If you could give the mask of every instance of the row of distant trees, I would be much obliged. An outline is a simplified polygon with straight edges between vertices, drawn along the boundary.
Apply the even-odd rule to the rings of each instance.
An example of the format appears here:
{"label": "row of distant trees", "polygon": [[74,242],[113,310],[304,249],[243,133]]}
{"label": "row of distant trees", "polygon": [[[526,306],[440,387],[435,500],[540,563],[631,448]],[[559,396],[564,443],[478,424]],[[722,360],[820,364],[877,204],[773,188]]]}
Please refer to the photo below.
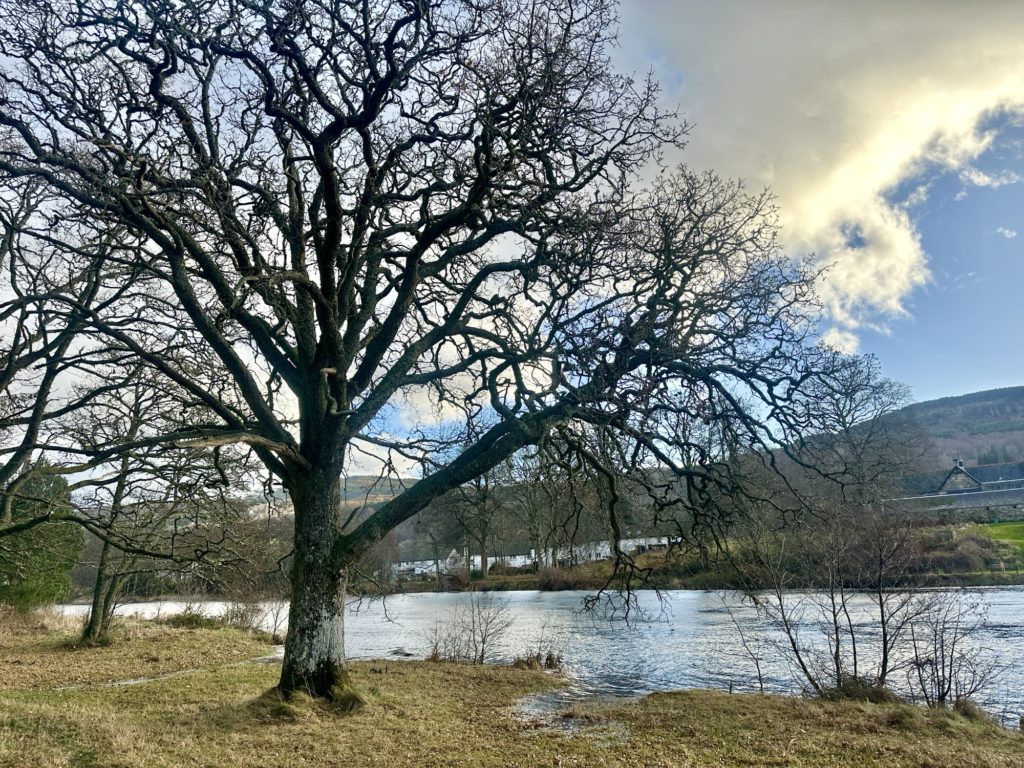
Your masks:
{"label": "row of distant trees", "polygon": [[[677,515],[659,520],[660,508],[685,502],[683,490],[666,474],[631,470],[612,445],[595,437],[588,447],[615,471],[602,474],[553,439],[534,449],[521,451],[492,470],[438,499],[405,526],[405,536],[425,545],[439,564],[451,549],[472,548],[483,562],[512,542],[534,548],[540,567],[557,565],[557,552],[603,538],[613,553],[620,539],[633,535],[668,534],[679,544],[707,549],[717,534],[726,539],[733,534],[724,526],[708,530],[707,523],[720,523],[725,502],[717,501],[719,512],[703,521]],[[77,510],[94,523],[88,537],[87,567],[78,571],[91,580],[94,619],[86,629],[86,639],[97,640],[106,632],[120,594],[196,593],[220,594],[243,587],[272,596],[281,594],[293,528],[292,519],[273,515],[272,505],[254,505],[222,497],[175,499],[154,496],[146,500],[129,490],[132,482],[143,488],[148,478],[123,458],[117,472],[106,478],[79,481]],[[877,370],[864,369],[822,400],[834,400],[833,423],[820,425],[822,432],[802,448],[803,469],[792,460],[784,475],[799,486],[775,504],[813,523],[823,516],[808,505],[830,503],[834,509],[860,509],[867,487],[877,507],[896,494],[901,475],[915,468],[922,444],[910,425],[892,417],[906,397],[900,387],[877,377]],[[26,486],[12,508],[14,521],[33,520],[44,506],[71,508],[69,484],[44,466],[24,475],[51,489],[44,493]],[[363,586],[389,581],[390,568],[401,556],[389,537],[360,565]],[[787,488],[779,475],[721,445],[717,449],[724,460],[749,465],[735,474],[749,473],[746,484],[757,487],[760,498],[769,487]],[[67,572],[81,546],[81,535],[73,535],[57,561],[63,564],[60,588],[37,594],[36,603],[66,595]],[[35,538],[39,553],[54,549],[43,543],[53,530],[72,531],[74,526],[68,523],[29,531],[10,542]],[[130,433],[141,419],[129,411],[123,424]],[[82,489],[91,490],[93,509],[84,507]],[[53,572],[38,555],[39,572]],[[108,495],[94,493],[98,482]]]}

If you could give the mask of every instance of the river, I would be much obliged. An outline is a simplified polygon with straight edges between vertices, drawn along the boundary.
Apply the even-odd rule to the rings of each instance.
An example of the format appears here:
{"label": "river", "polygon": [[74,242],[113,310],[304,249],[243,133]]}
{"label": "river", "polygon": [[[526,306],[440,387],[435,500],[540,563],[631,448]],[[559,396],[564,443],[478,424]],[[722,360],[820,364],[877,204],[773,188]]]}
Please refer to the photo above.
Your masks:
{"label": "river", "polygon": [[[517,592],[489,593],[506,605],[513,624],[495,647],[494,661],[505,661],[541,646],[560,652],[570,685],[551,702],[591,696],[635,696],[657,691],[699,687],[738,691],[758,690],[755,665],[740,641],[740,630],[760,660],[765,690],[796,693],[800,687],[789,657],[777,649],[777,636],[739,596],[709,591],[669,591],[661,602],[653,591],[636,593],[643,616],[635,612],[628,623],[580,611],[584,592]],[[346,647],[349,658],[375,658],[408,655],[422,657],[428,652],[428,630],[469,597],[463,593],[422,593],[351,603],[346,623]],[[972,593],[988,608],[983,628],[969,640],[999,671],[994,681],[977,696],[978,702],[1010,724],[1024,714],[1024,587],[987,588]],[[153,617],[182,611],[183,602],[126,603],[118,608],[119,614]],[[225,603],[204,602],[201,609],[210,616],[223,612]],[[868,660],[871,654],[871,633],[865,628],[861,659]],[[66,613],[85,613],[87,605],[62,606]],[[895,687],[900,688],[907,674],[894,675]],[[805,640],[814,638],[810,627],[804,629]]]}

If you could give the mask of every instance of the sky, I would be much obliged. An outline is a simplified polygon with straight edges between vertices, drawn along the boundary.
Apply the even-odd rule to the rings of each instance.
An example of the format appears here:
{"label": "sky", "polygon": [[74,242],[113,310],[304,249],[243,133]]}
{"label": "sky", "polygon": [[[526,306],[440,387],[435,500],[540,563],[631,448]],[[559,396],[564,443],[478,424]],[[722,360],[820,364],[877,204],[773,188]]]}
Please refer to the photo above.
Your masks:
{"label": "sky", "polygon": [[828,2],[805,0],[623,0],[617,65],[640,76],[651,70],[662,85],[664,101],[692,124],[688,147],[674,161],[744,179],[751,190],[769,187],[778,199],[783,243],[793,256],[812,255],[831,266],[819,292],[827,312],[821,331],[828,342],[841,349],[877,355],[887,376],[908,383],[916,401],[998,387],[1024,385],[1024,192],[1024,2],[927,0]]}

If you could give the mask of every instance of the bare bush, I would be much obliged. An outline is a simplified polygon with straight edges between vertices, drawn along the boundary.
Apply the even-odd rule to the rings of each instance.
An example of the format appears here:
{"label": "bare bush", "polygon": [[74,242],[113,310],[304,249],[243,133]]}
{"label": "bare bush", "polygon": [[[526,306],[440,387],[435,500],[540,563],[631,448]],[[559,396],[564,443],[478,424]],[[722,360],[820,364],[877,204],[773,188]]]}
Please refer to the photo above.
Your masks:
{"label": "bare bush", "polygon": [[998,671],[998,666],[987,649],[972,642],[983,628],[987,617],[987,609],[976,596],[965,592],[936,593],[929,609],[909,626],[909,642],[911,657],[907,670],[907,680],[913,696],[930,707],[942,707],[968,700],[993,681]]}
{"label": "bare bush", "polygon": [[284,599],[274,599],[267,603],[266,612],[267,630],[270,632],[272,641],[276,644],[283,644],[285,638],[289,605],[288,601]]}
{"label": "bare bush", "polygon": [[[770,631],[763,643],[791,665],[794,675],[806,691],[822,697],[884,701],[893,698],[887,687],[931,706],[941,706],[972,695],[990,682],[996,670],[973,640],[984,624],[984,611],[979,601],[958,593],[926,591],[908,567],[919,551],[909,527],[894,517],[868,511],[855,518],[843,513],[801,531],[799,536],[773,525],[771,519],[749,526],[740,564],[748,583],[747,596]],[[740,643],[757,668],[763,651],[747,647],[750,640],[737,625]]]}
{"label": "bare bush", "polygon": [[0,604],[0,640],[20,636],[38,635],[59,632],[63,633],[80,631],[84,617],[62,613],[54,607],[41,608],[30,611],[21,611],[8,605]]}
{"label": "bare bush", "polygon": [[468,660],[468,650],[463,637],[456,622],[450,619],[446,621],[439,616],[426,632],[426,637],[428,649],[427,660],[435,661],[459,662]]}
{"label": "bare bush", "polygon": [[253,594],[248,596],[237,596],[227,602],[223,616],[224,622],[231,626],[250,631],[262,631],[266,615],[266,611],[259,598]]}
{"label": "bare bush", "polygon": [[484,664],[513,624],[507,600],[496,599],[492,594],[472,593],[467,601],[452,610],[444,617],[438,619],[427,632],[428,659],[435,661],[462,662]]}
{"label": "bare bush", "polygon": [[740,655],[750,659],[756,675],[759,693],[765,693],[764,676],[762,665],[766,651],[767,640],[763,637],[745,631],[742,624],[737,618],[733,609],[725,594],[719,594],[723,606],[727,612],[736,632],[742,650]]}

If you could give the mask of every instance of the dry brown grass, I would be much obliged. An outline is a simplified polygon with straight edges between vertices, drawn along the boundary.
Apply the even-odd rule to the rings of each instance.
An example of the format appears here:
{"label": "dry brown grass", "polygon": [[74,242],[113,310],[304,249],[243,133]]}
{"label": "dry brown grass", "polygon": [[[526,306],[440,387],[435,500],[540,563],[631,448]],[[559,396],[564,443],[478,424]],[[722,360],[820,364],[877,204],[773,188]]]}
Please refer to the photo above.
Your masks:
{"label": "dry brown grass", "polygon": [[692,691],[653,695],[636,704],[623,704],[609,708],[609,716],[628,722],[639,749],[654,749],[659,743],[673,746],[662,754],[675,760],[656,765],[763,765],[828,767],[833,766],[911,766],[915,768],[937,768],[941,766],[1024,766],[1024,740],[1017,734],[943,710],[927,710],[903,704],[874,704],[845,701],[830,702],[777,696],[735,695],[712,691]]}
{"label": "dry brown grass", "polygon": [[[277,667],[255,664],[226,666],[130,687],[102,687],[63,691],[10,686],[0,692],[0,766],[241,766],[416,766],[656,766],[963,766],[1024,767],[1024,743],[1020,736],[952,713],[927,712],[900,705],[870,705],[700,691],[650,696],[638,702],[573,707],[581,726],[572,730],[537,728],[510,715],[516,698],[560,684],[546,674],[498,667],[418,662],[379,661],[353,664],[353,676],[369,703],[355,714],[341,714],[322,703],[299,697],[286,702],[269,690],[276,679]],[[173,631],[181,636],[164,635],[162,643],[171,646],[184,640],[208,648],[221,648],[222,639],[245,640],[228,630]]]}
{"label": "dry brown grass", "polygon": [[81,633],[84,623],[83,618],[64,615],[54,609],[42,609],[25,612],[16,610],[0,603],[0,644],[22,637],[35,637],[60,633]]}
{"label": "dry brown grass", "polygon": [[0,689],[42,689],[99,684],[128,679],[157,676],[181,671],[246,660],[270,653],[271,647],[257,637],[239,630],[227,629],[211,632],[184,630],[138,620],[123,620],[115,627],[110,645],[81,648],[77,643],[81,629],[80,622],[43,613],[25,616],[0,636]]}

